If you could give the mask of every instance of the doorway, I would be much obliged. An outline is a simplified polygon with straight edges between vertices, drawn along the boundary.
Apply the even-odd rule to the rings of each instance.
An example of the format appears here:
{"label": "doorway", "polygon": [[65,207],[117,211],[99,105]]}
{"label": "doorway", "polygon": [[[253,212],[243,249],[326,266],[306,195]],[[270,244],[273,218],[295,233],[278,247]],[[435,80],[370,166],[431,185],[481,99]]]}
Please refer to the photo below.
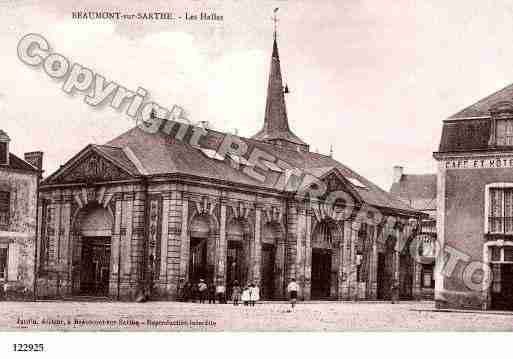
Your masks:
{"label": "doorway", "polygon": [[262,265],[261,288],[261,294],[262,298],[268,300],[273,299],[274,293],[274,277],[275,255],[275,245],[263,243],[262,248]]}
{"label": "doorway", "polygon": [[243,248],[242,241],[228,241],[227,260],[227,285],[231,287],[234,281],[237,280],[240,286],[246,285],[245,280],[244,271]]}
{"label": "doorway", "polygon": [[493,280],[491,300],[491,308],[497,310],[513,310],[513,263],[493,263]]}
{"label": "doorway", "polygon": [[385,258],[385,253],[378,253],[377,268],[377,299],[381,300],[386,299],[387,288],[388,282],[386,279],[385,266],[386,261]]}
{"label": "doorway", "polygon": [[331,279],[331,271],[332,261],[331,250],[325,249],[318,249],[314,248],[312,251],[312,262],[311,285],[311,299],[326,299],[330,297]]}
{"label": "doorway", "polygon": [[192,283],[198,283],[200,279],[207,280],[207,240],[203,238],[191,238],[190,242],[189,265],[189,281]]}
{"label": "doorway", "polygon": [[81,278],[80,283],[80,293],[84,295],[97,296],[107,296],[109,287],[110,263],[110,254],[111,250],[110,245],[111,240],[110,237],[83,237],[81,261],[81,269],[80,274]]}

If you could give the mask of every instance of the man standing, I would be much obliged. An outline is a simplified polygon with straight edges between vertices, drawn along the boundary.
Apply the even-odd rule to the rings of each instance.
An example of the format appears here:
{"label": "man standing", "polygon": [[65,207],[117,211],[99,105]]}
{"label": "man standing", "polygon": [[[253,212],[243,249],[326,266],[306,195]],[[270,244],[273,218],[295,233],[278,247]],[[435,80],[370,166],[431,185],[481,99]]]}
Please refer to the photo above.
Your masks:
{"label": "man standing", "polygon": [[292,310],[295,307],[297,299],[297,293],[299,288],[297,283],[295,280],[295,278],[292,278],[290,283],[288,284],[287,291],[289,293],[290,303],[291,301]]}
{"label": "man standing", "polygon": [[202,279],[200,279],[198,286],[199,300],[202,305],[205,301],[205,299],[207,292],[207,286],[204,280]]}

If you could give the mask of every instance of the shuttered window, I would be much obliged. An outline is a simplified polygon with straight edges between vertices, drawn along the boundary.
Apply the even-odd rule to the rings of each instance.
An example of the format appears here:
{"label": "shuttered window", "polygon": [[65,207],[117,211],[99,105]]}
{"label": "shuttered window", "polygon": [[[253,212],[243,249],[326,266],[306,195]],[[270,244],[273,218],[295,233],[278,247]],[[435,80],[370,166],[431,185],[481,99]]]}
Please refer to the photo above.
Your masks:
{"label": "shuttered window", "polygon": [[9,224],[10,200],[10,193],[5,191],[0,191],[0,225],[4,225],[4,226]]}
{"label": "shuttered window", "polygon": [[488,216],[489,230],[490,233],[513,233],[513,188],[491,188],[489,195],[489,212]]}

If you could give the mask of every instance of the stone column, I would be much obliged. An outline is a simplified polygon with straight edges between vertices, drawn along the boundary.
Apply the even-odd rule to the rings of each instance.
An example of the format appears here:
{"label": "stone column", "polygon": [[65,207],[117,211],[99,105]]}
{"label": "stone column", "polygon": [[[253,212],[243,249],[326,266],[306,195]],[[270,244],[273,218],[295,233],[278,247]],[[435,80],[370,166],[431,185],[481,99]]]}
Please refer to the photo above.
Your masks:
{"label": "stone column", "polygon": [[377,266],[378,252],[376,240],[376,227],[369,225],[367,234],[370,238],[372,244],[371,251],[371,255],[369,272],[369,276],[367,286],[367,299],[373,300],[377,299]]}
{"label": "stone column", "polygon": [[357,280],[357,274],[356,251],[356,245],[358,238],[358,234],[361,224],[362,223],[356,222],[349,222],[350,229],[351,233],[350,238],[350,249],[349,253],[350,259],[349,275],[348,280],[348,286],[349,298],[353,300],[357,300],[358,298],[359,284]]}
{"label": "stone column", "polygon": [[61,295],[71,295],[71,274],[72,252],[70,237],[71,237],[71,231],[70,227],[71,223],[71,204],[73,200],[72,195],[67,194],[63,197],[63,201],[61,211],[61,219],[60,232],[61,236],[60,245],[60,259],[59,268],[61,283]]}
{"label": "stone column", "polygon": [[338,300],[344,299],[345,291],[347,287],[346,278],[346,268],[345,270],[346,262],[346,238],[345,234],[346,230],[344,222],[339,223],[340,239],[339,237],[338,260],[339,264],[338,269],[338,285],[337,296]]}
{"label": "stone column", "polygon": [[227,213],[227,204],[225,199],[220,199],[220,220],[219,237],[216,256],[217,260],[217,282],[226,285],[226,267],[227,245],[226,231]]}
{"label": "stone column", "polygon": [[122,209],[122,195],[118,193],[114,195],[112,200],[115,204],[114,217],[114,226],[111,238],[111,253],[110,270],[109,293],[109,297],[119,300],[123,298],[123,294],[121,292],[121,259],[121,252],[122,240],[126,241],[126,228],[123,233],[124,238],[122,239],[121,227]]}
{"label": "stone column", "polygon": [[61,262],[61,239],[63,234],[61,228],[61,224],[62,196],[59,190],[53,197],[52,203],[53,203],[54,212],[53,213],[54,227],[53,256],[51,272],[54,279],[55,287],[55,295],[58,297],[62,297],[61,288],[62,267]]}
{"label": "stone column", "polygon": [[340,279],[339,284],[339,299],[344,300],[349,300],[350,298],[349,286],[353,263],[352,264],[351,250],[352,234],[351,225],[351,221],[344,221],[342,225],[344,233],[343,243],[341,247],[341,252],[342,262]]}
{"label": "stone column", "polygon": [[133,296],[142,277],[142,261],[143,252],[137,249],[144,248],[144,223],[146,211],[146,193],[140,190],[134,194],[130,189],[122,194],[121,227],[121,272],[121,292],[124,298],[130,299]]}
{"label": "stone column", "polygon": [[182,194],[182,219],[181,223],[180,246],[180,278],[187,282],[189,278],[189,260],[190,242],[188,236],[189,228],[188,230],[189,214],[188,216],[189,208],[189,198],[184,194]]}
{"label": "stone column", "polygon": [[167,299],[170,295],[168,286],[169,284],[167,266],[168,268],[168,254],[169,232],[169,210],[172,193],[169,191],[165,191],[167,192],[162,193],[162,204],[161,215],[160,222],[161,220],[160,255],[160,265],[159,276],[158,281],[160,289],[160,294],[163,298]]}
{"label": "stone column", "polygon": [[175,299],[178,293],[178,285],[180,278],[180,266],[181,261],[180,257],[181,247],[181,232],[183,217],[181,193],[173,187],[173,190],[164,195],[169,197],[168,219],[164,217],[164,221],[168,220],[168,227],[167,262],[167,291],[170,298]]}
{"label": "stone column", "polygon": [[294,269],[296,279],[299,285],[299,291],[298,295],[301,299],[305,300],[305,266],[304,249],[306,242],[306,210],[302,206],[302,204],[298,204],[297,207],[296,233],[295,238],[296,236],[295,250],[296,254],[295,267],[295,271]]}
{"label": "stone column", "polygon": [[258,204],[255,209],[255,218],[254,241],[254,246],[252,252],[253,256],[252,261],[252,274],[253,272],[252,280],[260,286],[261,286],[261,260],[262,262],[261,254],[262,244],[261,240],[262,234],[262,207]]}
{"label": "stone column", "polygon": [[310,209],[306,209],[305,237],[304,246],[304,289],[303,294],[304,300],[311,300],[311,277],[312,255],[311,240],[312,212]]}

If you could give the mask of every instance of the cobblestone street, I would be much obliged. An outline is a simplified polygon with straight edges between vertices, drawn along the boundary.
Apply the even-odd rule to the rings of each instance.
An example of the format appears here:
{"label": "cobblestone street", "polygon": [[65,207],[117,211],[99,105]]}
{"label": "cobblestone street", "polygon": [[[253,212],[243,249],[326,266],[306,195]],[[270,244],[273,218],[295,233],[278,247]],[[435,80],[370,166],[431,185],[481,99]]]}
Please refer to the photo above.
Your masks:
{"label": "cobblestone street", "polygon": [[393,305],[388,303],[355,303],[347,302],[329,303],[299,303],[294,312],[289,312],[289,305],[282,303],[259,303],[254,308],[231,305],[165,302],[135,303],[103,302],[0,302],[0,329],[5,330],[155,330],[175,330],[239,331],[250,330],[267,331],[274,330],[287,331],[291,330],[306,331],[365,330],[375,331],[408,330],[513,330],[513,315],[506,313],[433,312],[433,302],[405,302]]}

